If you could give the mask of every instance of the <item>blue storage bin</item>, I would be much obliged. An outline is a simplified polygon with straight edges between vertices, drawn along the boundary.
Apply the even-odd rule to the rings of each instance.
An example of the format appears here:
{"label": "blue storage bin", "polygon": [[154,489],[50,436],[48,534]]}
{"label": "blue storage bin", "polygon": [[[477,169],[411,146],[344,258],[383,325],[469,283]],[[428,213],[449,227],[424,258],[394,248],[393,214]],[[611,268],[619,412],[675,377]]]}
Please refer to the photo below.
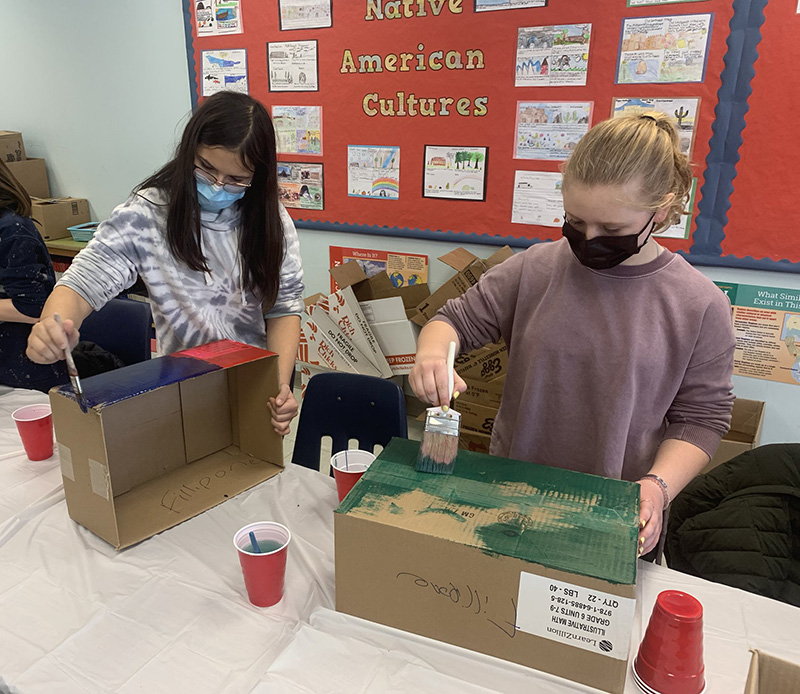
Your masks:
{"label": "blue storage bin", "polygon": [[99,225],[99,222],[90,222],[68,227],[68,229],[73,239],[73,240],[81,242],[88,242],[92,237],[96,229]]}

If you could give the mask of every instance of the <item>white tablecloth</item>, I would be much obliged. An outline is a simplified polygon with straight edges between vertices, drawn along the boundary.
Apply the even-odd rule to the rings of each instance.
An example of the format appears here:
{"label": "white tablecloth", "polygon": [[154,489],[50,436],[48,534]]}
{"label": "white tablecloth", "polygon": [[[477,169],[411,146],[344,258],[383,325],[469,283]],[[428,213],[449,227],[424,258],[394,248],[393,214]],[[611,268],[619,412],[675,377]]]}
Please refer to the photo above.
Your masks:
{"label": "white tablecloth", "polygon": [[[68,518],[56,456],[39,464],[27,461],[8,415],[16,406],[47,400],[43,394],[17,391],[0,396],[0,674],[23,694],[167,692],[349,694],[398,692],[567,694],[595,691],[533,670],[334,612],[333,511],[337,503],[333,481],[326,475],[291,465],[280,475],[195,518],[120,553]],[[686,589],[704,604],[707,694],[735,694],[743,691],[752,646],[800,663],[800,609],[655,566],[644,565],[640,571],[637,616],[631,647],[634,654],[658,591],[670,588]],[[285,598],[273,608],[256,608],[248,602],[231,536],[239,527],[256,520],[278,520],[292,529]],[[630,678],[625,692],[638,691]]]}

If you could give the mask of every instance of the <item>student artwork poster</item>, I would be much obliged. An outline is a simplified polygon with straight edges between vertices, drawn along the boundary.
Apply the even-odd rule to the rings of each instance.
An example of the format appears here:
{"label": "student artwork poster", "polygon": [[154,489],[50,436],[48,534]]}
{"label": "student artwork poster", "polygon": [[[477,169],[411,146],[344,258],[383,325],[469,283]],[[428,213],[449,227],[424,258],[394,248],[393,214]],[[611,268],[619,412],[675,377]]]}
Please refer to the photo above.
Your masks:
{"label": "student artwork poster", "polygon": [[324,210],[323,185],[323,165],[298,162],[278,162],[278,183],[280,200],[285,207],[290,208]]}
{"label": "student artwork poster", "polygon": [[696,14],[659,17],[649,17],[623,20],[617,70],[617,83],[679,83],[703,81],[714,14]]}
{"label": "student artwork poster", "polygon": [[800,386],[800,290],[716,282],[717,286],[728,295],[732,305],[734,330],[736,339],[736,348],[734,354],[734,374]]}
{"label": "student artwork poster", "polygon": [[586,85],[592,24],[563,25],[519,28],[518,32],[515,74],[515,87],[536,86]]}
{"label": "student artwork poster", "polygon": [[[389,277],[394,287],[413,286],[428,283],[428,256],[423,254],[401,253],[391,251],[330,246],[329,252],[331,268],[337,267],[352,260],[357,262],[367,277],[371,277],[381,272],[385,272]],[[331,292],[337,292],[340,288],[333,278],[331,278]]]}
{"label": "student artwork poster", "polygon": [[517,103],[516,127],[515,158],[541,160],[566,160],[582,136],[588,132],[594,102],[527,102],[521,101]]}
{"label": "student artwork poster", "polygon": [[617,98],[613,100],[611,117],[617,117],[628,115],[635,115],[651,111],[663,113],[671,119],[678,129],[681,151],[687,156],[691,158],[693,148],[695,131],[700,102],[700,98],[660,98],[634,97],[632,98]]}
{"label": "student artwork poster", "polygon": [[317,40],[289,42],[267,42],[267,53],[269,88],[270,92],[281,91],[318,91]]}
{"label": "student artwork poster", "polygon": [[206,97],[223,90],[230,90],[248,94],[246,50],[240,49],[238,50],[210,51],[202,51],[202,95]]}
{"label": "student artwork poster", "polygon": [[288,30],[332,27],[331,8],[331,0],[279,0],[280,14],[280,30]]}
{"label": "student artwork poster", "polygon": [[481,147],[425,146],[424,168],[423,197],[483,201],[485,197],[488,148]]}
{"label": "student artwork poster", "polygon": [[652,235],[656,237],[665,238],[688,239],[690,235],[691,225],[694,213],[696,193],[698,182],[698,178],[693,178],[690,190],[690,196],[686,206],[686,211],[681,216],[678,222],[659,232]]}
{"label": "student artwork poster", "polygon": [[564,219],[564,214],[561,188],[562,182],[562,173],[550,172],[516,171],[515,176],[511,223],[545,226],[557,228],[562,226]]}
{"label": "student artwork poster", "polygon": [[395,146],[374,146],[348,145],[348,196],[353,197],[371,198],[387,200],[399,200],[400,148]]}
{"label": "student artwork poster", "polygon": [[198,0],[195,4],[195,21],[198,36],[206,36],[238,34],[243,32],[240,0]]}
{"label": "student artwork poster", "polygon": [[322,134],[321,130],[322,116],[322,106],[286,106],[282,105],[272,107],[273,126],[276,134],[277,152],[283,154],[301,154],[322,155]]}
{"label": "student artwork poster", "polygon": [[627,6],[630,7],[647,6],[656,5],[673,4],[695,2],[702,2],[706,0],[628,0]]}
{"label": "student artwork poster", "polygon": [[489,11],[515,9],[541,7],[547,6],[547,0],[475,0],[474,5],[474,9],[476,13]]}

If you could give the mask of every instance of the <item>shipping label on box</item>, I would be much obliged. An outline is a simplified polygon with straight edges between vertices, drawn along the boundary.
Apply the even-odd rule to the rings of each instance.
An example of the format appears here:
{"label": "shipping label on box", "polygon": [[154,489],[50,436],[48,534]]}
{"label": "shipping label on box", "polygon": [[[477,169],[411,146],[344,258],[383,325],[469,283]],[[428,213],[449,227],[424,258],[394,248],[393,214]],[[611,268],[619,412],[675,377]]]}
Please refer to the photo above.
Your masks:
{"label": "shipping label on box", "polygon": [[119,549],[136,543],[192,517],[279,473],[283,466],[283,440],[265,421],[264,403],[278,390],[277,354],[232,341],[222,341],[140,363],[82,380],[83,390],[91,408],[83,414],[69,385],[51,389],[50,395],[56,438],[65,463],[62,468],[67,506],[70,517]]}
{"label": "shipping label on box", "polygon": [[418,328],[407,319],[405,310],[402,300],[398,297],[359,302],[362,310],[394,375],[410,373],[415,363],[416,343]]}
{"label": "shipping label on box", "polygon": [[46,169],[45,160],[40,158],[24,159],[18,162],[10,162],[7,164],[10,171],[31,197],[44,198],[50,198],[50,191]]}
{"label": "shipping label on box", "polygon": [[25,160],[26,156],[22,134],[15,131],[0,130],[0,160],[7,163],[12,162],[17,162]]}
{"label": "shipping label on box", "polygon": [[[420,444],[406,439],[393,439],[335,512],[336,610],[519,663],[616,694],[624,692],[636,592],[639,491],[633,483],[460,450],[451,476],[431,475],[414,470]],[[364,556],[369,556],[370,571],[364,571]]]}
{"label": "shipping label on box", "polygon": [[459,355],[455,361],[455,370],[464,380],[490,382],[506,375],[508,366],[508,353],[506,343],[497,343],[469,353]]}

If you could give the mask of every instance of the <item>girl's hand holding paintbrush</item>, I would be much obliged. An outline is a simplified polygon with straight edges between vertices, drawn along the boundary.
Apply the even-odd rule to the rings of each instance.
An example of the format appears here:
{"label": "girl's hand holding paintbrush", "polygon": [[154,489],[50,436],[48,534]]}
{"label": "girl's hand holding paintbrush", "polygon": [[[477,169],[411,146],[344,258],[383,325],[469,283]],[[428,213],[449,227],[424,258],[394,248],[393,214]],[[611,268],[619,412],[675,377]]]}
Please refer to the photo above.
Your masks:
{"label": "girl's hand holding paintbrush", "polygon": [[438,321],[427,324],[419,339],[415,365],[409,377],[410,384],[417,397],[423,402],[436,406],[449,406],[451,399],[466,390],[466,384],[458,374],[453,371],[453,392],[449,393],[449,377],[447,363],[448,345],[453,340],[456,344],[456,353],[458,353],[458,338],[454,330],[446,323]]}
{"label": "girl's hand holding paintbrush", "polygon": [[39,321],[32,330],[26,354],[33,362],[45,364],[57,362],[64,359],[66,350],[72,350],[77,344],[79,340],[79,333],[72,320],[63,318],[60,325],[52,315]]}

